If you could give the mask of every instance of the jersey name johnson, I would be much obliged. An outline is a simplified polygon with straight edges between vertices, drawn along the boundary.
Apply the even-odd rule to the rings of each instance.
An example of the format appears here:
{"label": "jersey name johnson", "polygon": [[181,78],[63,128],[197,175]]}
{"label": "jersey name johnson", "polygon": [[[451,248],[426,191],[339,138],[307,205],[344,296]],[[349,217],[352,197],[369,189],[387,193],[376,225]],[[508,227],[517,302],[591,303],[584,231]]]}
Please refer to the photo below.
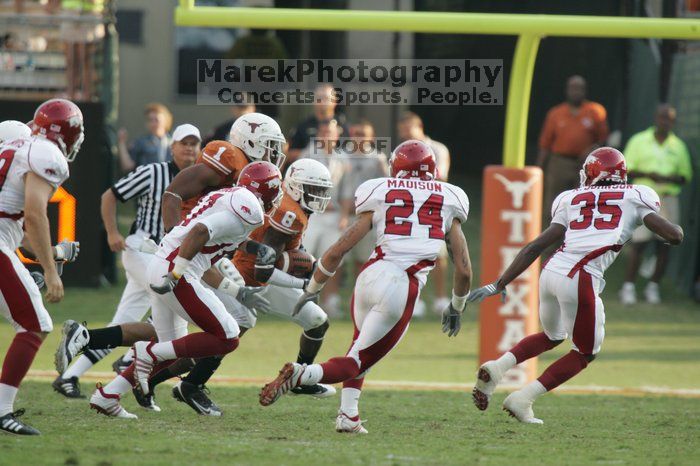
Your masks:
{"label": "jersey name johnson", "polygon": [[630,239],[634,230],[643,223],[643,218],[650,213],[659,211],[660,205],[659,197],[651,188],[639,185],[614,185],[610,186],[588,187],[565,191],[556,198],[552,207],[552,222],[560,224],[567,229],[563,245],[552,257],[545,267],[550,270],[566,275],[573,275],[581,268],[601,279],[605,270],[615,259],[623,244]]}

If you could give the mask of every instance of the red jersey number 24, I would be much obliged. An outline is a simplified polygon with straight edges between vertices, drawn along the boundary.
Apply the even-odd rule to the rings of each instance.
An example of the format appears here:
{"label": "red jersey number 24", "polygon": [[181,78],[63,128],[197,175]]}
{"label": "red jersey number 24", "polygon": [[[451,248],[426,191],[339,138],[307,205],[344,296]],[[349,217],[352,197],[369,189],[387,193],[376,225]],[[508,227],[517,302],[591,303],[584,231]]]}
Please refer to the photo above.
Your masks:
{"label": "red jersey number 24", "polygon": [[[389,234],[405,236],[410,236],[412,231],[413,224],[408,218],[413,214],[415,207],[413,197],[410,191],[401,189],[387,191],[385,198],[385,202],[390,205],[386,212],[386,224],[384,233]],[[442,229],[443,222],[442,213],[442,209],[444,201],[444,196],[437,194],[431,194],[418,210],[418,223],[422,225],[429,226],[429,237],[432,239],[439,239],[444,240],[445,235]]]}

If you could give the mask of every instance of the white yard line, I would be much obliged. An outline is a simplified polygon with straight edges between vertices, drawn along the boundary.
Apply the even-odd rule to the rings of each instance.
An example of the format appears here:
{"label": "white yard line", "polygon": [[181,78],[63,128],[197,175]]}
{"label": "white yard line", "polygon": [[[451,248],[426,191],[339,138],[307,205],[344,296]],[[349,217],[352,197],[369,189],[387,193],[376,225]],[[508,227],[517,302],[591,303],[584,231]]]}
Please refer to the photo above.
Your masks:
{"label": "white yard line", "polygon": [[[674,388],[649,386],[635,387],[627,387],[588,385],[566,385],[556,389],[557,393],[572,394],[604,394],[632,396],[663,395],[677,397],[700,398],[700,389],[692,388]],[[363,386],[370,388],[425,391],[450,391],[471,392],[473,385],[461,383],[407,381],[395,381],[367,380]],[[213,385],[244,386],[260,386],[269,381],[269,378],[244,377],[233,377],[214,375],[209,383]],[[56,376],[56,372],[49,370],[30,370],[27,377],[33,380],[52,381]],[[107,382],[114,377],[114,372],[89,372],[80,378],[83,380]],[[518,387],[512,386],[499,387],[499,391],[509,391]]]}

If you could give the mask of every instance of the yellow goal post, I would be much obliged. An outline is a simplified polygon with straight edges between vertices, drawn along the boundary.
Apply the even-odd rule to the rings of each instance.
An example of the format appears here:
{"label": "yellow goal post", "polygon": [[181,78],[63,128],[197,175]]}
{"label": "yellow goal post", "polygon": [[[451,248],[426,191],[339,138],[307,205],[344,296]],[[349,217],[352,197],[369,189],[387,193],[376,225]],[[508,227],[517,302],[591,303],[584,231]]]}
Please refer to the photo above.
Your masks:
{"label": "yellow goal post", "polygon": [[535,60],[541,38],[548,36],[616,38],[651,38],[685,40],[700,40],[700,20],[681,18],[653,18],[551,15],[395,11],[222,7],[196,6],[195,0],[181,0],[175,11],[175,25],[187,27],[210,27],[340,31],[357,30],[428,33],[514,35],[518,36],[508,90],[503,150],[503,166],[515,168],[524,168],[528,111]]}

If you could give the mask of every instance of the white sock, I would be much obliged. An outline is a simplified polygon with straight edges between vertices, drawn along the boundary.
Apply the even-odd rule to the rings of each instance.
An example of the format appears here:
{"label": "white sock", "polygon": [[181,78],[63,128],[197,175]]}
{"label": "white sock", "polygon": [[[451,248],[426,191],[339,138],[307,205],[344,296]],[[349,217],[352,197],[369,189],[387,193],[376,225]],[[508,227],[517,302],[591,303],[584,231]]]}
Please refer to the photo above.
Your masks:
{"label": "white sock", "polygon": [[359,399],[361,394],[361,390],[354,388],[343,388],[341,394],[341,411],[349,417],[355,417],[359,415]]}
{"label": "white sock", "polygon": [[134,351],[133,353],[133,348],[129,348],[127,352],[122,356],[122,360],[126,363],[133,361]]}
{"label": "white sock", "polygon": [[169,341],[169,342],[156,343],[151,347],[151,351],[156,357],[158,361],[165,361],[170,360],[178,358],[177,357],[175,352],[173,343]]}
{"label": "white sock", "polygon": [[304,372],[301,377],[300,385],[315,385],[320,381],[323,376],[323,369],[320,364],[311,364],[306,367]]}
{"label": "white sock", "polygon": [[78,359],[73,362],[73,364],[60,376],[64,379],[68,379],[72,377],[80,377],[92,367],[93,365],[92,361],[85,355],[80,355]]}
{"label": "white sock", "polygon": [[529,400],[534,402],[536,398],[542,395],[547,392],[546,388],[537,380],[531,382],[525,386],[520,390]]}
{"label": "white sock", "polygon": [[18,387],[11,386],[6,384],[0,383],[0,416],[3,416],[14,411],[14,402],[18,391]]}
{"label": "white sock", "polygon": [[635,285],[634,282],[623,282],[623,284],[622,289],[624,290],[628,289],[633,290],[635,289]]}
{"label": "white sock", "polygon": [[103,387],[103,392],[110,394],[114,394],[121,395],[125,393],[132,389],[131,383],[125,378],[118,374],[110,383]]}
{"label": "white sock", "polygon": [[506,352],[500,357],[496,360],[496,364],[503,374],[504,373],[516,366],[517,362],[515,356],[510,352]]}

